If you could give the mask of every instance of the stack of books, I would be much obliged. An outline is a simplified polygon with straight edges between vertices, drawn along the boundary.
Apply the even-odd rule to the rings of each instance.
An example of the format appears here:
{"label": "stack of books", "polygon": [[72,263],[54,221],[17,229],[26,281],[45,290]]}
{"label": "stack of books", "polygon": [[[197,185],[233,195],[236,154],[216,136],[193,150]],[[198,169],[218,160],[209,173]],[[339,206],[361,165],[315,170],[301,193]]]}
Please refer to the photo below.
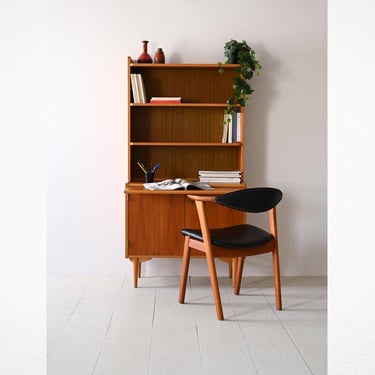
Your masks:
{"label": "stack of books", "polygon": [[200,170],[199,173],[199,180],[200,182],[209,183],[240,183],[241,181],[241,171],[223,171],[219,170],[213,171]]}

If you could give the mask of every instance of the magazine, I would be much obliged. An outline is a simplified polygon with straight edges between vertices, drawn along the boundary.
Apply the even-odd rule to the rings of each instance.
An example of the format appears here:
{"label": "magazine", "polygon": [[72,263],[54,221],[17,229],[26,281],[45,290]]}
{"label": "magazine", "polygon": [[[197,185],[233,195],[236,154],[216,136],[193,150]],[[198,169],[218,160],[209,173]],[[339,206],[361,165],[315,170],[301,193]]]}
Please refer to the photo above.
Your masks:
{"label": "magazine", "polygon": [[150,183],[144,183],[143,185],[145,189],[152,190],[159,190],[163,191],[178,190],[206,190],[213,189],[208,183],[204,183],[197,181],[189,181],[178,178],[176,179],[169,179],[158,182]]}

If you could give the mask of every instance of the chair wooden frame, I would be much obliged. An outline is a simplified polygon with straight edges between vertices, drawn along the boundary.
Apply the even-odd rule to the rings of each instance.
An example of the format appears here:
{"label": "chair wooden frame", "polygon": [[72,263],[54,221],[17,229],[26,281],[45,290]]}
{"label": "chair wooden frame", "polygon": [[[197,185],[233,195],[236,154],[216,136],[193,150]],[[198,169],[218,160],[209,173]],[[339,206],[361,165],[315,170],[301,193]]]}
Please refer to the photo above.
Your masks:
{"label": "chair wooden frame", "polygon": [[191,250],[194,249],[204,253],[207,260],[209,275],[215,303],[218,320],[223,320],[224,318],[219,288],[215,263],[215,258],[220,257],[238,259],[234,277],[234,292],[237,296],[240,291],[244,261],[246,257],[271,252],[273,261],[274,283],[276,302],[276,308],[282,311],[282,303],[280,277],[277,224],[276,215],[276,207],[271,208],[268,212],[269,224],[269,232],[272,236],[272,240],[263,245],[255,247],[231,249],[217,246],[212,244],[210,230],[208,225],[205,204],[208,202],[215,202],[215,196],[207,196],[189,195],[188,197],[195,202],[200,224],[203,240],[202,242],[185,234],[184,248],[182,266],[180,284],[179,303],[183,304],[185,301],[185,295],[191,254]]}

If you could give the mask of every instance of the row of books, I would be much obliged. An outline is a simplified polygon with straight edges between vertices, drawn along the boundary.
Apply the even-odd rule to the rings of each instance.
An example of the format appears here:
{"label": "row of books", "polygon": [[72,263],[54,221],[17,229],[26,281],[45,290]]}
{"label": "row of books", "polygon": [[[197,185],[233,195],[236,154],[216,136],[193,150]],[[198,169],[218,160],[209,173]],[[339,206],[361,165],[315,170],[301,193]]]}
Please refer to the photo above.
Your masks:
{"label": "row of books", "polygon": [[143,78],[141,74],[133,73],[130,75],[131,81],[131,85],[133,97],[133,102],[136,103],[145,103],[147,102],[145,88]]}
{"label": "row of books", "polygon": [[207,183],[240,183],[241,181],[241,171],[236,170],[234,171],[226,171],[218,170],[214,171],[214,170],[210,171],[206,170],[199,170],[198,174],[200,182]]}
{"label": "row of books", "polygon": [[238,113],[230,114],[224,114],[223,126],[222,143],[234,143],[239,142],[241,141],[242,119],[243,117],[241,112],[236,112]]}

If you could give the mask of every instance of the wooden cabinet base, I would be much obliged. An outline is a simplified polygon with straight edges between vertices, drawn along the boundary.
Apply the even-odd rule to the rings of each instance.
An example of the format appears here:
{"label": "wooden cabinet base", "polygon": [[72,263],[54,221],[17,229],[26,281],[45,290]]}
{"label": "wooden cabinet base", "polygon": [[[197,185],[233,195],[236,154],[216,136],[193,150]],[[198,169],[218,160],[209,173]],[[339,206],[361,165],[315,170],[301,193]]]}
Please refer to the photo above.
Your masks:
{"label": "wooden cabinet base", "polygon": [[[133,277],[134,287],[138,286],[138,279],[141,274],[141,263],[155,258],[182,258],[184,238],[180,231],[184,228],[200,228],[194,203],[188,197],[188,192],[170,193],[149,193],[142,189],[137,191],[133,190],[129,191],[125,190],[126,198],[125,208],[126,212],[126,248],[125,255],[133,264]],[[232,210],[212,203],[208,210],[208,219],[213,227],[218,227],[238,224],[246,222],[246,215],[241,212]],[[233,275],[237,260],[227,259],[221,259],[229,264],[229,276]],[[216,189],[212,191],[199,193],[215,195],[226,193],[229,189]],[[192,256],[201,256],[199,251]],[[236,190],[234,187],[229,190]]]}

